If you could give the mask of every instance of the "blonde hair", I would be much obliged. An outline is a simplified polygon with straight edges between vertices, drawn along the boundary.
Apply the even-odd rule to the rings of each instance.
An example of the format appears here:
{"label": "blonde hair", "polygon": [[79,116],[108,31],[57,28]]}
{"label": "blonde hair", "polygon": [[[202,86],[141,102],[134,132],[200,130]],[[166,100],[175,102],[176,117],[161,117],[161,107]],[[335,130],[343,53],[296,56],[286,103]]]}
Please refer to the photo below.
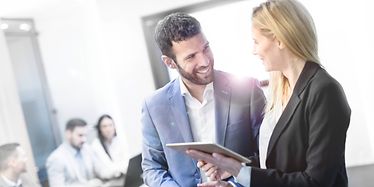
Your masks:
{"label": "blonde hair", "polygon": [[[319,64],[317,35],[316,34],[314,23],[311,16],[307,10],[302,4],[295,0],[269,0],[254,8],[252,18],[253,27],[257,28],[265,37],[275,38],[284,44],[289,51],[298,58],[304,61],[311,61]],[[266,111],[270,111],[277,105],[285,101],[287,94],[292,94],[289,85],[288,79],[279,71],[275,71],[270,73],[269,85],[271,93],[267,106]]]}

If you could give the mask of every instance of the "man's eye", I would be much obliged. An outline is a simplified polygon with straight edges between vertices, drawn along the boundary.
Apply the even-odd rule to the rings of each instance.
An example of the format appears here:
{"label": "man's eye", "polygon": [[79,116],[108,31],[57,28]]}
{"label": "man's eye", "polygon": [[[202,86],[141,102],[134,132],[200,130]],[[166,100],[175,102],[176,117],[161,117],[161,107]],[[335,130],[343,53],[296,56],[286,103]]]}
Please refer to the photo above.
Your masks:
{"label": "man's eye", "polygon": [[194,58],[195,55],[190,55],[185,58],[186,60],[190,60]]}

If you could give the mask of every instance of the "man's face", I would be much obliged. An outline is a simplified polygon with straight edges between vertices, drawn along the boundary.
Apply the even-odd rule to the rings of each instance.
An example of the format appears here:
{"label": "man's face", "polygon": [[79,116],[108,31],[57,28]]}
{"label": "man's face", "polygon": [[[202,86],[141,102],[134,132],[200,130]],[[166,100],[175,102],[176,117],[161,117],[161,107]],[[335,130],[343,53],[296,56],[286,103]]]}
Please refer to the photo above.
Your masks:
{"label": "man's face", "polygon": [[87,138],[86,139],[87,133],[87,128],[85,127],[78,127],[80,126],[76,127],[72,130],[73,131],[67,130],[67,138],[69,142],[71,145],[72,146],[77,149],[81,149],[85,142],[86,142]]}
{"label": "man's face", "polygon": [[27,161],[26,153],[21,147],[17,147],[15,152],[11,158],[10,161],[10,165],[13,169],[14,172],[19,173],[23,173],[27,171],[26,163]]}
{"label": "man's face", "polygon": [[186,40],[178,42],[172,42],[172,50],[175,55],[176,60],[174,68],[176,68],[181,76],[184,83],[188,85],[194,84],[195,85],[206,85],[212,82],[214,77],[214,70],[213,68],[214,64],[214,60],[213,55],[208,42],[202,32]]}

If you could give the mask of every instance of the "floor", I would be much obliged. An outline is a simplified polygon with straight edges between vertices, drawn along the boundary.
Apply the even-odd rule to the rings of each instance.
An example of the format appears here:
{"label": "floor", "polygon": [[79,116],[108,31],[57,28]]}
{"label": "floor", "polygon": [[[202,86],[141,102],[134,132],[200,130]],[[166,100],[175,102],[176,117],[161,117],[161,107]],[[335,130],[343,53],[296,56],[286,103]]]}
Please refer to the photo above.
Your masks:
{"label": "floor", "polygon": [[359,166],[351,167],[347,168],[348,179],[349,181],[349,187],[374,187],[374,164],[372,164],[370,165]]}

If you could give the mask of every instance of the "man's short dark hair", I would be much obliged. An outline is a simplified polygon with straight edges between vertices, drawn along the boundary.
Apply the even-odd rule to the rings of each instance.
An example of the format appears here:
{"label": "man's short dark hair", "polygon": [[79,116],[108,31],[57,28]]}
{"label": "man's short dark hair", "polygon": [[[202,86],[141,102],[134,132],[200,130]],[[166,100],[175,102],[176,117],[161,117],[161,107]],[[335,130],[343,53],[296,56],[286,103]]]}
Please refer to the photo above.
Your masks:
{"label": "man's short dark hair", "polygon": [[8,143],[0,146],[0,171],[6,169],[7,165],[6,161],[7,161],[12,154],[16,151],[17,147],[21,146],[20,145],[19,143]]}
{"label": "man's short dark hair", "polygon": [[75,131],[73,130],[77,127],[84,127],[88,124],[82,119],[76,118],[72,119],[71,119],[67,122],[66,127],[66,129],[64,130]]}
{"label": "man's short dark hair", "polygon": [[171,50],[172,46],[172,41],[176,42],[183,41],[192,37],[200,33],[201,33],[201,27],[199,21],[195,18],[187,14],[178,12],[179,13],[173,13],[165,17],[159,21],[156,27],[154,36],[157,43],[163,55],[165,55],[171,58],[176,62],[175,56]]}

